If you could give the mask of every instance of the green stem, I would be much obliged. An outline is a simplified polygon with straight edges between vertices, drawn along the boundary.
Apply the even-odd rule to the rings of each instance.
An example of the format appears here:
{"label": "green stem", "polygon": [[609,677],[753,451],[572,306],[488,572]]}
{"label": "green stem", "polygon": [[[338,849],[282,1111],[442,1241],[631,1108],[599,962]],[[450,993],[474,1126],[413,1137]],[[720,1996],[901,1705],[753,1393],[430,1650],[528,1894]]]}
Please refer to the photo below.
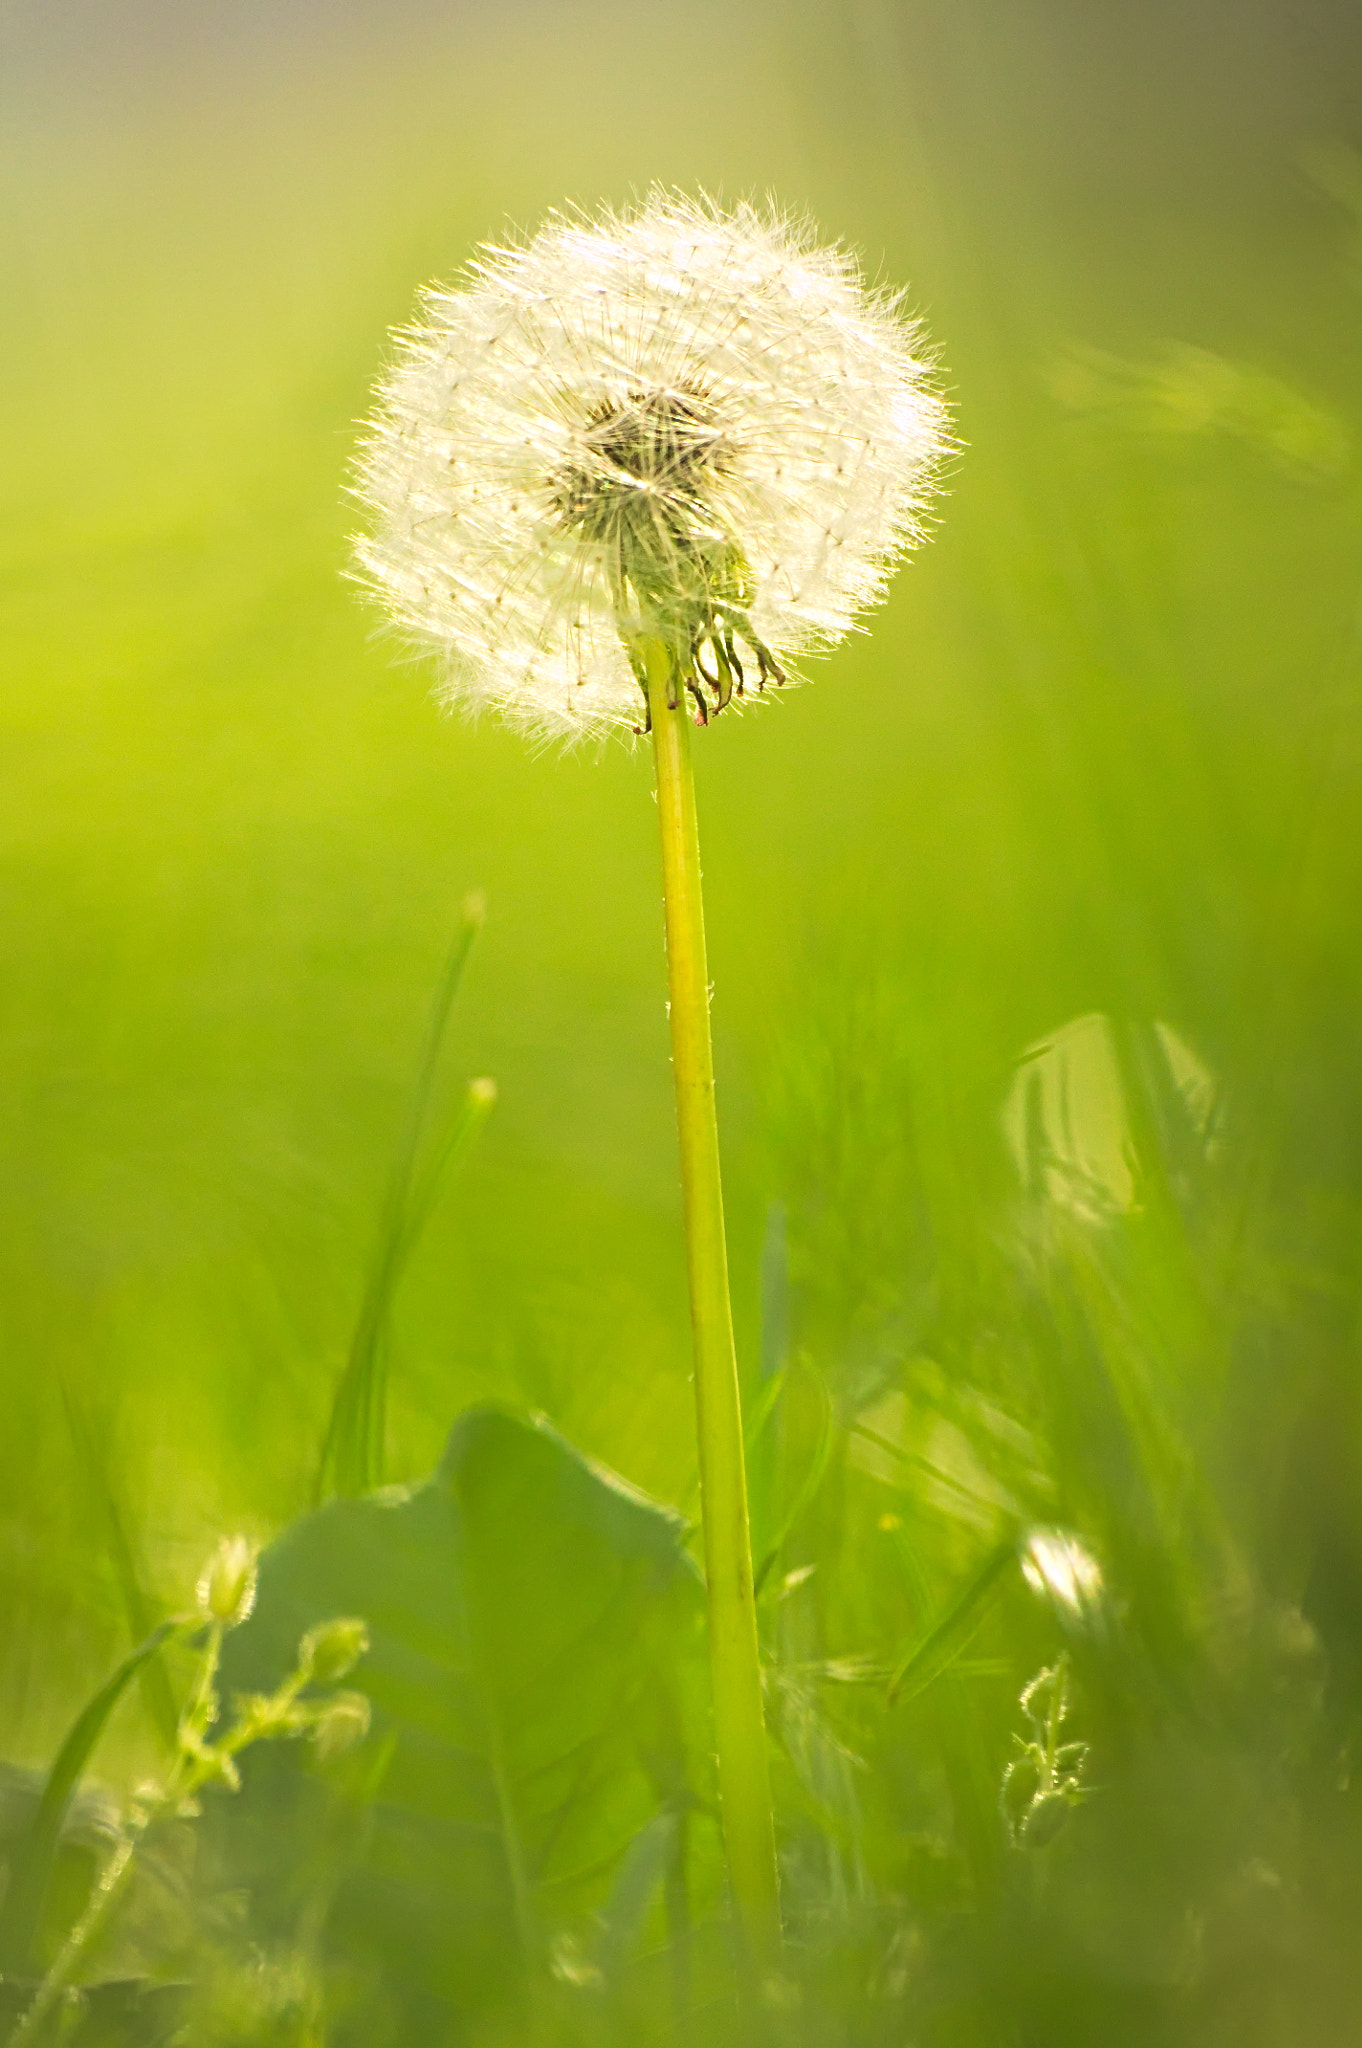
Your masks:
{"label": "green stem", "polygon": [[781,1939],[778,1881],[753,1582],[738,1377],[729,1293],[716,1114],[699,854],[687,708],[671,657],[662,641],[647,641],[639,650],[646,676],[654,745],[661,833],[671,1032],[694,1351],[699,1464],[716,1747],[724,1843],[735,1910],[750,1959],[761,1969],[776,1965]]}
{"label": "green stem", "polygon": [[105,1867],[86,1906],[42,1982],[31,2005],[25,2011],[8,2038],[7,2048],[22,2048],[22,2044],[38,2041],[48,2017],[64,1996],[84,1952],[102,1928],[112,1908],[128,1882],[139,1837],[130,1833],[122,1838]]}
{"label": "green stem", "polygon": [[[137,1821],[129,1825],[104,1868],[85,1907],[43,1979],[32,2002],[10,2034],[4,2048],[19,2048],[39,2040],[48,2018],[66,1992],[85,1953],[100,1932],[131,1878],[136,1855],[153,1813],[145,1810]],[[206,1754],[185,1747],[186,1731],[195,1731],[201,1739],[217,1716],[216,1681],[225,1626],[212,1622],[190,1701],[179,1721],[180,1747],[155,1806],[155,1814],[176,1812],[219,1772],[219,1759],[233,1760],[253,1738],[250,1723],[240,1722]],[[282,1707],[290,1707],[307,1680],[300,1669],[274,1695]]]}

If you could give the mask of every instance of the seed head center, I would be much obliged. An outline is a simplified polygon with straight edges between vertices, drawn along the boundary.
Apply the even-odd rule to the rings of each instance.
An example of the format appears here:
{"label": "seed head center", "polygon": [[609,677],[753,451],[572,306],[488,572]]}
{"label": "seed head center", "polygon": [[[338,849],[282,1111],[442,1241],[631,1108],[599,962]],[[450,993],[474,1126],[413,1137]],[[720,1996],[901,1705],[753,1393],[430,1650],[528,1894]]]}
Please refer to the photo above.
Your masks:
{"label": "seed head center", "polygon": [[784,671],[751,625],[752,576],[742,546],[720,502],[731,451],[715,406],[701,386],[631,390],[624,398],[599,402],[578,429],[571,457],[549,481],[549,504],[567,532],[599,547],[620,633],[647,700],[645,641],[662,641],[670,663],[669,702],[688,690],[703,722],[744,692],[746,679],[740,642],[755,663],[757,689],[785,680]]}
{"label": "seed head center", "polygon": [[592,409],[577,436],[572,457],[550,484],[551,504],[567,528],[586,540],[647,547],[650,535],[657,551],[674,552],[691,535],[713,523],[703,515],[706,489],[723,469],[724,437],[709,400],[702,392],[677,387],[630,391],[625,398],[605,400]]}

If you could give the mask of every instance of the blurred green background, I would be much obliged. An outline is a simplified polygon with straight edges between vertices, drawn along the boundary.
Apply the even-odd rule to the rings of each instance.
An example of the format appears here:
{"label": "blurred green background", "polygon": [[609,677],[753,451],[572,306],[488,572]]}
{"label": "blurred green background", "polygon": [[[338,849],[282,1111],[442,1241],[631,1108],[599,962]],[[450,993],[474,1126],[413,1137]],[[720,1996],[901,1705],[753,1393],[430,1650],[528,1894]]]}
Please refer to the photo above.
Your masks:
{"label": "blurred green background", "polygon": [[[351,425],[417,285],[561,202],[623,201],[655,179],[807,209],[928,319],[964,442],[933,542],[907,566],[884,613],[786,699],[705,733],[698,754],[736,1304],[746,1369],[757,1371],[763,1242],[787,1218],[791,1343],[817,1359],[846,1432],[871,1404],[976,1384],[1035,1436],[1055,1518],[1083,1526],[1150,1626],[1178,1605],[1150,1558],[1195,1576],[1179,1627],[1266,1602],[1323,1642],[1331,1676],[1319,1782],[1345,1783],[1362,1667],[1362,1451],[1357,1381],[1362,1125],[1358,438],[1362,407],[1362,29],[1354,9],[1317,0],[801,0],[715,4],[75,4],[9,0],[0,19],[0,543],[4,557],[0,965],[0,1333],[0,1751],[31,1762],[125,1641],[109,1496],[159,1598],[175,1603],[220,1529],[269,1534],[305,1503],[436,981],[465,894],[485,889],[490,911],[455,1011],[444,1088],[494,1075],[500,1102],[403,1285],[393,1339],[390,1477],[427,1471],[457,1410],[490,1393],[545,1411],[578,1444],[669,1501],[692,1498],[690,1395],[649,761],[621,747],[565,759],[441,716],[344,583]],[[1147,1241],[1093,1325],[1126,1354],[1157,1427],[1134,1426],[1136,1493],[1077,1382],[1095,1341],[1035,1307],[1023,1208],[1045,1199],[1004,1129],[1018,1058],[1066,1024],[1098,1012],[1146,1046],[1157,1020],[1215,1077],[1217,1108],[1203,1236]],[[1110,1120],[1125,1065],[1063,1052],[1080,1122]],[[923,1540],[946,1570],[989,1521],[977,1502]],[[876,1513],[906,1515],[900,1479],[852,1461]],[[1097,1232],[1134,1231],[1131,1191],[1106,1177]],[[144,1742],[130,1708],[107,1767]]]}

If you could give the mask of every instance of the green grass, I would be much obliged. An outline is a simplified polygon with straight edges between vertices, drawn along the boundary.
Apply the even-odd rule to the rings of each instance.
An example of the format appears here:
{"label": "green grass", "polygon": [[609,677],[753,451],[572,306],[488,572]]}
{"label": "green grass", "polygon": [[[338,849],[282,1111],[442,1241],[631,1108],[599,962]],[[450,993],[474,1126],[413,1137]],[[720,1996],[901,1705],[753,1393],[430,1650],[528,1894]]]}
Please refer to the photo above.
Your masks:
{"label": "green grass", "polygon": [[[1322,14],[1315,53],[1264,10],[1224,49],[1209,15],[1047,8],[543,11],[477,28],[414,17],[241,46],[229,65],[131,14],[120,97],[93,97],[78,49],[7,68],[4,358],[0,1062],[4,1425],[0,1441],[0,1824],[10,1842],[77,1712],[161,1615],[179,1611],[220,1532],[273,1538],[309,1506],[461,902],[482,889],[490,906],[433,1072],[424,1128],[437,1151],[473,1074],[496,1077],[497,1112],[440,1194],[386,1304],[387,1480],[433,1473],[455,1417],[487,1400],[532,1413],[656,1500],[694,1514],[693,1425],[648,758],[534,756],[509,734],[442,721],[344,587],[343,465],[386,328],[482,234],[663,176],[735,191],[769,183],[911,285],[943,348],[966,446],[934,539],[872,627],[785,701],[696,738],[739,1357],[749,1395],[780,1385],[751,1454],[787,1899],[796,1941],[782,2040],[1318,2048],[1352,2040],[1362,1870],[1351,1761],[1361,1701],[1359,854],[1357,216],[1346,178],[1312,185],[1302,156],[1334,135],[1350,29]],[[328,1944],[318,1900],[343,1878],[382,1785],[379,1750],[338,1762],[317,1861],[245,1970],[247,1923],[223,1916],[226,1798],[203,1815],[195,1907],[177,1885],[195,1824],[165,1840],[99,1970],[200,1981],[196,2040],[281,2042],[383,2038],[423,1998],[420,2039],[524,2040],[523,1998],[546,2040],[725,2039],[728,1984],[704,1773],[629,1813],[612,1848],[489,1957],[493,1990],[472,2019],[429,1966],[467,1870],[432,1874],[410,1944],[362,1982]],[[1047,1847],[1015,1847],[999,1806],[1029,1680],[1065,1654],[1086,1792]],[[163,1762],[182,1655],[126,1690],[92,1766],[115,1798]],[[1101,1564],[1104,1597],[1080,1614],[1031,1589],[1011,1550],[1034,1525],[1071,1531]],[[1242,398],[1194,432],[1159,411],[1157,370],[1204,350]],[[1078,1129],[1015,1149],[1017,1063],[1076,1019],[1097,1017],[1039,1061]],[[1196,1134],[1156,1023],[1215,1076],[1213,1143]],[[57,1902],[78,1900],[102,1808],[92,1782],[59,1852]],[[1273,438],[1274,409],[1328,421],[1332,468]]]}

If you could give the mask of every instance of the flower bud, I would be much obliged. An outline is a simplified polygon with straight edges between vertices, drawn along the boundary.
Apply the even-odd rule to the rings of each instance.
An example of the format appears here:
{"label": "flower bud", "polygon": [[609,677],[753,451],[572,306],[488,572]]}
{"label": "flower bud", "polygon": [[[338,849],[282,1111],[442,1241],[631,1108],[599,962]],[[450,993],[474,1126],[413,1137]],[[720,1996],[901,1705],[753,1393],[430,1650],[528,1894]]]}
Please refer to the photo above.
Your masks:
{"label": "flower bud", "polygon": [[1027,1848],[1042,1848],[1050,1845],[1058,1836],[1066,1824],[1074,1801],[1064,1788],[1055,1788],[1041,1794],[1032,1801],[1023,1819],[1020,1831],[1020,1841]]}
{"label": "flower bud", "polygon": [[222,1538],[203,1569],[196,1588],[198,1605],[202,1616],[228,1630],[246,1621],[254,1607],[257,1585],[257,1548],[243,1535]]}
{"label": "flower bud", "polygon": [[299,1665],[308,1682],[333,1683],[346,1676],[368,1651],[370,1642],[367,1625],[360,1619],[350,1617],[332,1620],[307,1632],[301,1642]]}
{"label": "flower bud", "polygon": [[364,1695],[350,1690],[338,1694],[317,1710],[311,1726],[311,1740],[319,1760],[328,1761],[357,1745],[368,1733],[371,1721],[370,1703]]}

